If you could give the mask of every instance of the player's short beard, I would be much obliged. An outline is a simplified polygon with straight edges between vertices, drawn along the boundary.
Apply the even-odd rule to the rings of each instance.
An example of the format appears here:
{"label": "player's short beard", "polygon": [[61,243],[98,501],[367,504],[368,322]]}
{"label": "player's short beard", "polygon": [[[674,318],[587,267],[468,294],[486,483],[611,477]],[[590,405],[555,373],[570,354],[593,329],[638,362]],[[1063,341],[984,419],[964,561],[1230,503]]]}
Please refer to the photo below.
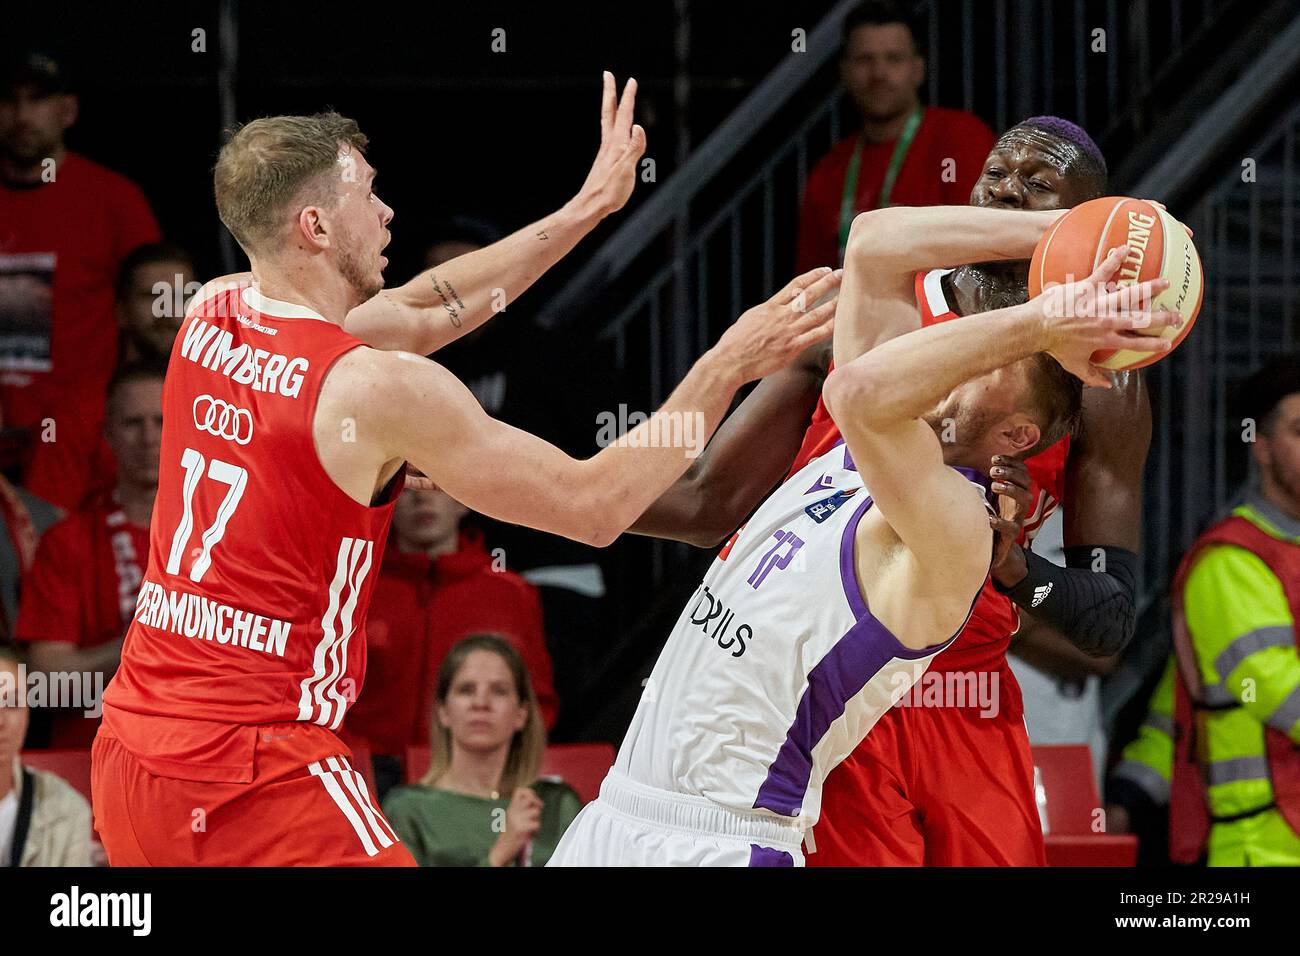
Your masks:
{"label": "player's short beard", "polygon": [[[979,443],[996,422],[998,415],[990,409],[976,407],[972,408],[958,404],[946,403],[933,411],[926,414],[923,419],[935,432],[944,448],[945,460],[949,460],[949,449],[969,448]],[[952,441],[945,440],[945,435],[951,435]]]}
{"label": "player's short beard", "polygon": [[377,280],[372,277],[373,271],[365,267],[357,250],[358,245],[348,235],[340,250],[338,264],[339,272],[357,294],[358,303],[365,302],[379,293],[383,286],[382,277]]}

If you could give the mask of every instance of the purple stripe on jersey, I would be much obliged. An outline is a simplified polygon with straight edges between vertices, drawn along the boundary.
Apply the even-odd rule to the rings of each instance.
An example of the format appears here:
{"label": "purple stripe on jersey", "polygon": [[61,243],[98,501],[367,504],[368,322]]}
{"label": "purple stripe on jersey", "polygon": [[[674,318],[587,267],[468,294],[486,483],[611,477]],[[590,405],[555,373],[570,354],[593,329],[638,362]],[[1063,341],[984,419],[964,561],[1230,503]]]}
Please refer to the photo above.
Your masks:
{"label": "purple stripe on jersey", "polygon": [[860,620],[869,612],[866,603],[857,582],[854,554],[854,548],[856,529],[863,515],[872,505],[872,499],[869,495],[850,518],[841,539],[840,556],[840,569],[842,585],[855,620]]}
{"label": "purple stripe on jersey", "polygon": [[907,648],[879,621],[870,613],[857,582],[853,557],[853,547],[857,525],[872,503],[868,497],[848,520],[842,536],[840,569],[846,597],[857,621],[808,674],[807,687],[799,703],[795,718],[754,802],[754,808],[765,808],[782,815],[798,816],[810,781],[813,762],[812,753],[833,722],[842,715],[848,702],[893,659],[914,660],[927,657],[943,649],[948,644],[917,650]]}
{"label": "purple stripe on jersey", "polygon": [[794,867],[794,862],[790,853],[752,843],[748,867]]}

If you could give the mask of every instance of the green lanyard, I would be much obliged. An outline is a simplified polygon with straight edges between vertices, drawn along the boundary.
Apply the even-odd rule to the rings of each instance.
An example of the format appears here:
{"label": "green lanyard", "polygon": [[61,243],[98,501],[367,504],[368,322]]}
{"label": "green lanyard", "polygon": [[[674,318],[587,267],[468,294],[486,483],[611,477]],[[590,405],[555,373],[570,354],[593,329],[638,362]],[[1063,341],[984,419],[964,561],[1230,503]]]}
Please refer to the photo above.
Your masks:
{"label": "green lanyard", "polygon": [[[864,138],[860,135],[846,171],[841,204],[839,239],[839,264],[842,265],[855,210],[855,203]],[[876,208],[883,208],[888,206],[895,181],[923,118],[923,109],[919,107],[909,117],[897,142],[885,174]]]}

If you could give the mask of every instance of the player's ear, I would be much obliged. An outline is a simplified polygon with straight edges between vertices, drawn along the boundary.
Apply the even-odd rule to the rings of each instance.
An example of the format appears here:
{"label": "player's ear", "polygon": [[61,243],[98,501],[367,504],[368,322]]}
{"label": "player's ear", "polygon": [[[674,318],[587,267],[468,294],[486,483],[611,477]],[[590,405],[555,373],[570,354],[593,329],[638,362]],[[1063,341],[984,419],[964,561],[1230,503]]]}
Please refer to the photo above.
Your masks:
{"label": "player's ear", "polygon": [[1011,457],[1017,457],[1037,445],[1041,437],[1041,431],[1038,425],[1025,416],[1017,415],[1008,421],[1002,432],[1002,437],[1005,448],[1004,453]]}
{"label": "player's ear", "polygon": [[299,211],[296,226],[300,234],[311,247],[324,247],[329,245],[328,227],[324,217],[324,210],[318,206],[306,206]]}

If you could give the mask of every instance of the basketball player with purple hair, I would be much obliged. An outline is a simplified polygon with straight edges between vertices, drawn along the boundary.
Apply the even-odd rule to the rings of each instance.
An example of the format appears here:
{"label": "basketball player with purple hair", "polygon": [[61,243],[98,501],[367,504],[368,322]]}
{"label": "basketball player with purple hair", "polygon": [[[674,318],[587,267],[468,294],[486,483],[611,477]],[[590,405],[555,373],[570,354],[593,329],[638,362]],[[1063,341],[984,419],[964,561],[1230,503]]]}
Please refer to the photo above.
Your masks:
{"label": "basketball player with purple hair", "polygon": [[[991,519],[999,541],[991,578],[963,634],[931,664],[930,671],[998,688],[993,712],[973,699],[891,709],[826,780],[820,821],[808,846],[808,865],[1043,865],[1046,855],[1034,795],[1032,764],[1020,691],[1005,657],[1014,634],[1017,654],[1044,670],[1090,666],[1125,647],[1136,625],[1135,577],[1140,543],[1142,476],[1151,436],[1150,402],[1139,373],[1117,373],[1111,389],[1086,389],[1077,432],[1026,462],[992,461],[993,490],[1016,506]],[[633,526],[638,532],[714,547],[739,527],[772,486],[841,439],[819,395],[830,361],[829,349],[820,345],[787,369],[764,380],[724,424],[693,468]],[[1107,193],[1107,164],[1087,132],[1065,119],[1044,116],[1027,119],[999,137],[970,196],[970,205],[1031,211],[1071,207]],[[920,326],[1027,301],[1028,261],[967,264],[899,279],[918,306],[907,323],[883,319],[871,327],[863,351]],[[1032,554],[1032,535],[1066,497],[1063,526],[1066,569]],[[1022,620],[1017,606],[1033,610]]]}

